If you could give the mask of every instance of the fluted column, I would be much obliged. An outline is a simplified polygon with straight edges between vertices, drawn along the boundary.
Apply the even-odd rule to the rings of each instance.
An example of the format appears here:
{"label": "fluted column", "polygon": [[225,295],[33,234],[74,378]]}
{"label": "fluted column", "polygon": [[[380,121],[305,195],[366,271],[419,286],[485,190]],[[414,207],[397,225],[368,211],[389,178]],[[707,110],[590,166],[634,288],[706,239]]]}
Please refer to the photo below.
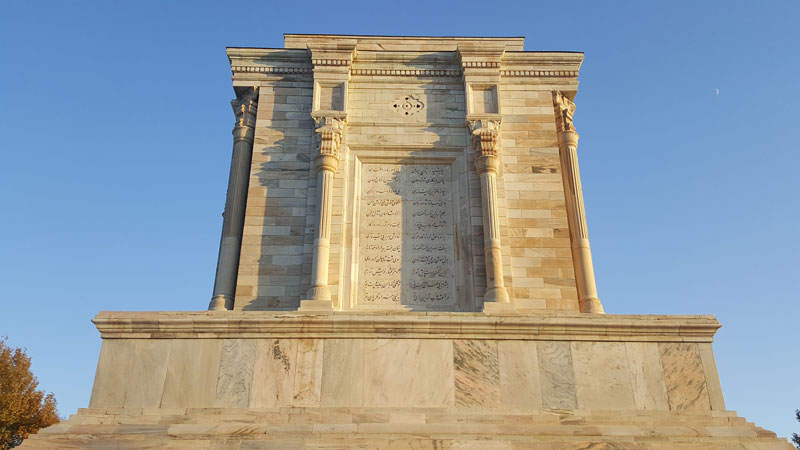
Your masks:
{"label": "fluted column", "polygon": [[558,136],[560,158],[571,244],[580,311],[588,313],[605,313],[598,297],[589,242],[577,154],[577,147],[579,136],[573,125],[573,116],[575,109],[575,104],[561,92],[553,91],[553,98]]}
{"label": "fluted column", "polygon": [[500,163],[497,151],[497,145],[499,129],[499,120],[490,120],[481,119],[467,121],[471,132],[475,156],[474,163],[480,179],[484,241],[485,267],[487,283],[487,288],[484,297],[484,302],[509,303],[510,301],[503,279],[502,254],[498,219],[497,196],[497,175]]}
{"label": "fluted column", "polygon": [[252,154],[258,97],[258,88],[254,87],[243,92],[231,103],[237,120],[233,132],[234,141],[228,187],[223,218],[223,227],[213,294],[208,310],[229,310],[233,308],[240,254]]}
{"label": "fluted column", "polygon": [[312,267],[312,285],[306,296],[307,300],[302,300],[300,309],[332,309],[330,290],[328,286],[328,273],[330,246],[332,198],[333,179],[337,169],[339,160],[338,150],[342,139],[342,134],[344,127],[344,121],[341,117],[327,116],[315,117],[317,129],[318,143],[318,152],[314,162],[317,178],[317,214],[318,219],[313,246]]}

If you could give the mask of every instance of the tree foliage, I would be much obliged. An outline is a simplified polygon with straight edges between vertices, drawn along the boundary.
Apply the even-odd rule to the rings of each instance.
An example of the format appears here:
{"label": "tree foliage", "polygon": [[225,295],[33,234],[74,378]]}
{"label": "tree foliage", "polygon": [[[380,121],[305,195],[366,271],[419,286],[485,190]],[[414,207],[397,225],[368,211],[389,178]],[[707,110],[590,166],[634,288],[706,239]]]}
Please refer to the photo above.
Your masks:
{"label": "tree foliage", "polygon": [[12,349],[6,345],[5,338],[0,338],[0,450],[5,450],[18,446],[30,433],[59,422],[56,406],[56,401],[52,393],[45,396],[44,392],[37,390],[38,381],[30,371],[31,360],[21,348]]}
{"label": "tree foliage", "polygon": [[[797,433],[793,433],[792,438],[792,440],[795,445],[799,450],[800,448],[800,437]],[[800,410],[796,410],[795,412],[798,422],[800,422]]]}

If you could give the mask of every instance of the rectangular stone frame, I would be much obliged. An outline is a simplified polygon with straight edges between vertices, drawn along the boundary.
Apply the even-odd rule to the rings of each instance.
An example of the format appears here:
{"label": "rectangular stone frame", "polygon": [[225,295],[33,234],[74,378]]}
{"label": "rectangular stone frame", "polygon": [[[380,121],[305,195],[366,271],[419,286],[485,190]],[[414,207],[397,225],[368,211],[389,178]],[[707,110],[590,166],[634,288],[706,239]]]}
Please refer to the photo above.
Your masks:
{"label": "rectangular stone frame", "polygon": [[349,268],[341,271],[340,288],[340,310],[387,310],[392,311],[421,310],[417,308],[406,307],[389,309],[385,307],[367,308],[358,305],[359,262],[359,230],[361,167],[364,163],[436,164],[447,164],[451,166],[452,199],[454,238],[454,272],[456,299],[455,306],[425,309],[422,311],[478,311],[480,306],[470,301],[474,296],[471,220],[469,202],[462,200],[468,196],[468,175],[471,168],[462,147],[427,149],[415,149],[386,147],[379,149],[372,147],[349,146],[346,172],[351,175],[346,183],[343,240],[346,244],[342,252],[342,268]]}

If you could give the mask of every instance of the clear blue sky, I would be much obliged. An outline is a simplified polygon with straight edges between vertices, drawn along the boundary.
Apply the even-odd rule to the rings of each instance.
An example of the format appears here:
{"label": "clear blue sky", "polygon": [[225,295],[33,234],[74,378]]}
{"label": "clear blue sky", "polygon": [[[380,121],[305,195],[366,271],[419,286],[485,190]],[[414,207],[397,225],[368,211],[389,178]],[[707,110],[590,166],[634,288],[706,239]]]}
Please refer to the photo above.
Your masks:
{"label": "clear blue sky", "polygon": [[65,417],[88,404],[101,339],[89,320],[100,310],[200,310],[206,307],[211,293],[231,151],[231,84],[225,46],[283,47],[282,33],[527,36],[526,49],[585,51],[575,121],[581,136],[579,155],[600,295],[608,313],[715,314],[723,324],[714,345],[727,407],[784,437],[800,428],[792,413],[800,404],[798,341],[800,262],[797,126],[800,91],[795,85],[800,74],[800,1],[716,2],[483,1],[315,2],[7,1],[0,4],[0,287],[0,335],[8,335],[10,345],[27,347],[42,387],[55,393]]}

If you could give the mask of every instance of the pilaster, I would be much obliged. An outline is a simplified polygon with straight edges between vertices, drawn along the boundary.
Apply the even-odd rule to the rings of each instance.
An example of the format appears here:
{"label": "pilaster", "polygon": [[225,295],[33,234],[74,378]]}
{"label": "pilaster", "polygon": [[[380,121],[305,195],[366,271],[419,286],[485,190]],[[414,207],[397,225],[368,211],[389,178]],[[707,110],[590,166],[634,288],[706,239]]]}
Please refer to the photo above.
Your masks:
{"label": "pilaster", "polygon": [[300,305],[300,310],[334,310],[330,289],[328,285],[331,248],[331,222],[334,182],[334,178],[339,164],[340,152],[346,148],[342,145],[346,128],[348,86],[351,64],[355,54],[355,47],[347,44],[316,44],[309,49],[314,70],[314,81],[313,104],[311,115],[315,122],[315,137],[316,155],[313,162],[317,180],[317,219],[313,245],[311,286]]}
{"label": "pilaster", "polygon": [[505,49],[500,46],[479,47],[459,44],[459,49],[464,77],[467,115],[466,123],[470,133],[474,152],[474,165],[480,181],[485,267],[487,286],[484,296],[484,310],[512,308],[509,295],[504,283],[500,226],[499,222],[497,177],[500,171],[499,144],[500,125],[502,117],[499,113],[498,91],[499,87],[501,62]]}

